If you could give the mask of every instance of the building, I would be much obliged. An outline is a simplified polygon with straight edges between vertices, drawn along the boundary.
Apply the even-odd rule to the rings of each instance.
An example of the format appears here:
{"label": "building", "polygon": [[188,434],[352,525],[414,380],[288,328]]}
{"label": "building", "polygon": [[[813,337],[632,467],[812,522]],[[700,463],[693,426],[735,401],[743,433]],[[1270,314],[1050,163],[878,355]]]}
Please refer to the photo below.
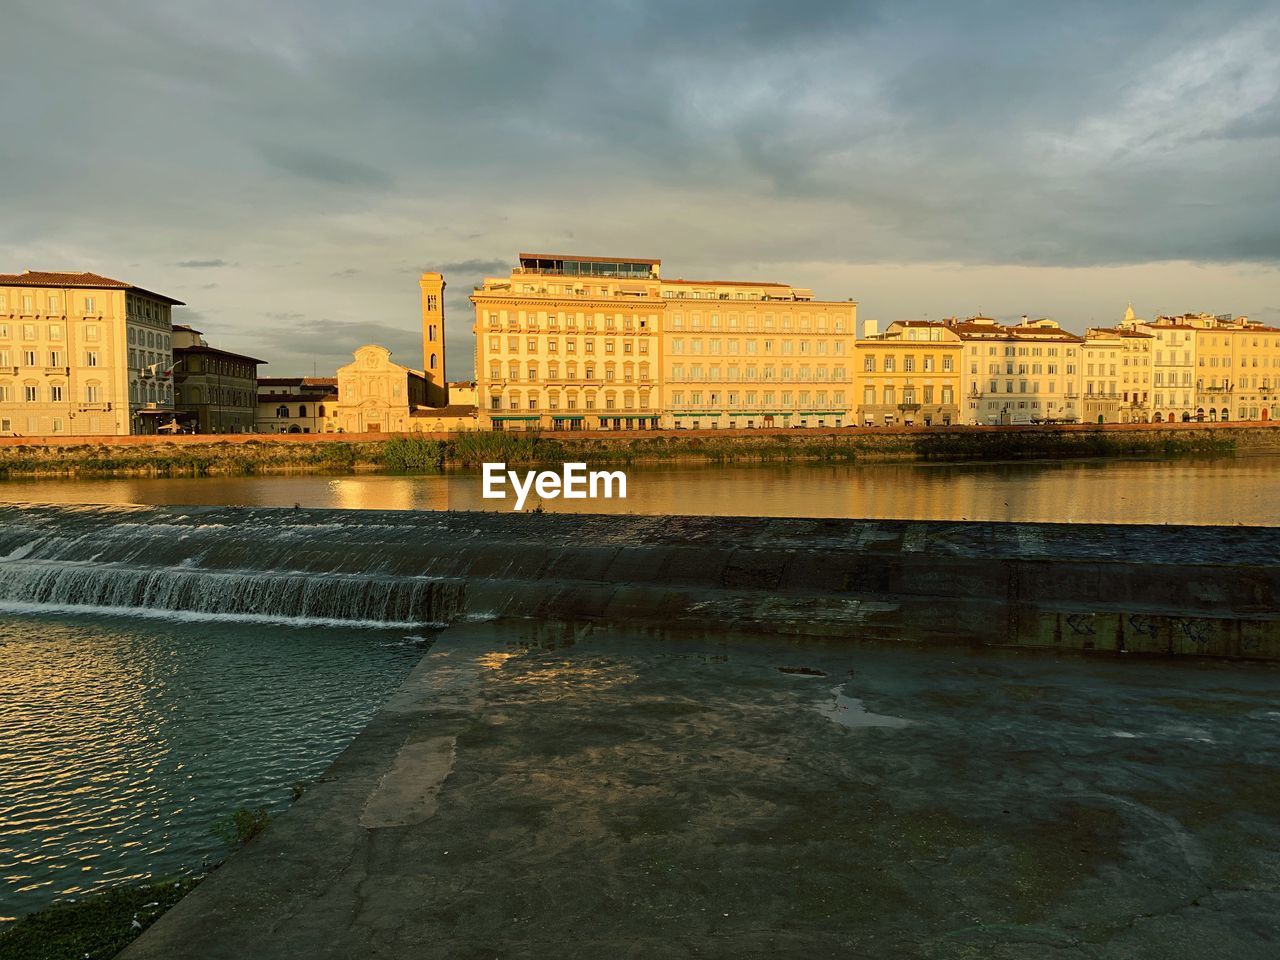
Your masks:
{"label": "building", "polygon": [[262,433],[311,433],[332,432],[336,429],[337,377],[293,377],[289,378],[258,378],[256,430]]}
{"label": "building", "polygon": [[856,303],[815,301],[810,290],[773,282],[663,280],[660,259],[522,253],[510,276],[485,278],[470,297],[476,309],[477,391],[482,416],[493,429],[655,429],[661,426],[693,429],[841,425],[848,422],[852,392],[851,366],[856,329]]}
{"label": "building", "polygon": [[448,397],[449,405],[477,406],[476,380],[467,381],[452,381],[448,383]]}
{"label": "building", "polygon": [[[422,417],[414,418],[418,411],[443,411],[449,407],[449,385],[446,379],[444,329],[444,279],[440,273],[426,272],[420,278],[421,315],[424,357],[424,370],[419,370],[392,363],[390,350],[370,343],[355,350],[352,363],[337,370],[337,397],[330,426],[340,432],[407,432],[424,429]],[[460,429],[475,420],[461,409],[446,417],[442,413],[437,420],[454,422]]]}
{"label": "building", "polygon": [[881,334],[876,333],[874,323],[867,321],[863,337],[855,343],[858,400],[853,423],[866,426],[948,425],[960,422],[961,366],[963,346],[960,336],[942,321],[895,321]]}
{"label": "building", "polygon": [[1185,321],[1192,318],[1161,317],[1152,322],[1128,321],[1121,327],[1145,333],[1152,337],[1152,354],[1151,419],[1156,422],[1179,422],[1193,419],[1197,406],[1195,388],[1197,367],[1195,358],[1197,326]]}
{"label": "building", "polygon": [[1243,420],[1271,420],[1280,415],[1280,330],[1243,317],[1190,313],[1174,317],[1164,315],[1149,323],[1133,320],[1129,325],[1152,336],[1155,344],[1153,366],[1153,420],[1160,422]]}
{"label": "building", "polygon": [[1079,421],[1081,412],[1079,375],[1083,338],[1065,331],[1052,319],[1023,320],[1008,327],[991,318],[978,316],[961,321],[953,319],[945,321],[964,343],[961,380],[968,423],[986,425]]}
{"label": "building", "polygon": [[413,428],[412,412],[415,407],[425,407],[429,383],[423,372],[392,363],[390,350],[370,343],[354,351],[353,362],[337,369],[337,400],[334,416],[337,432],[355,433],[410,432]]}
{"label": "building", "polygon": [[198,433],[254,433],[257,407],[257,366],[266,361],[213,347],[205,340],[200,331],[182,323],[173,326],[173,354],[174,404],[178,423]]}
{"label": "building", "polygon": [[[1086,332],[1082,350],[1082,398],[1084,423],[1133,423],[1148,422],[1151,417],[1152,345],[1154,338],[1149,334],[1122,325],[1112,328],[1089,328]],[[1131,307],[1126,317],[1131,322],[1133,318]]]}
{"label": "building", "polygon": [[432,407],[446,407],[450,402],[445,365],[445,329],[444,298],[445,282],[441,274],[427,271],[420,276],[420,293],[424,358],[422,374],[426,383],[426,405]]}
{"label": "building", "polygon": [[489,429],[487,425],[482,424],[477,414],[477,407],[473,404],[452,404],[442,408],[426,407],[415,408],[410,414],[410,429],[414,432],[454,433],[463,432],[471,432],[482,428]]}
{"label": "building", "polygon": [[122,435],[155,432],[157,424],[173,419],[172,386],[162,375],[171,368],[172,307],[184,305],[179,300],[94,273],[28,272],[0,275],[0,435]]}

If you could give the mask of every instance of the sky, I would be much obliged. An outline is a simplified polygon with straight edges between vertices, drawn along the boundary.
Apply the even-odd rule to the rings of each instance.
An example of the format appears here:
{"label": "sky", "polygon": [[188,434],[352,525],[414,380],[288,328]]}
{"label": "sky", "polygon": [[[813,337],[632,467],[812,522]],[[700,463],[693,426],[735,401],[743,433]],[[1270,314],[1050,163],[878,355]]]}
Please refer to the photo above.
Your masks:
{"label": "sky", "polygon": [[1116,321],[1130,301],[1140,317],[1189,312],[1234,313],[1280,323],[1280,4],[1247,0],[1036,3],[956,0],[739,0],[729,3],[664,0],[397,2],[0,0],[5,39],[0,80],[0,270],[91,270],[185,300],[173,319],[199,327],[211,343],[270,361],[259,375],[331,374],[362,343],[384,343],[407,366],[422,363],[418,274],[445,273],[448,377],[472,376],[470,290],[483,276],[508,272],[520,250],[663,259],[664,277],[773,280],[812,287],[819,299],[857,300],[864,319],[1048,315],[1072,331]]}

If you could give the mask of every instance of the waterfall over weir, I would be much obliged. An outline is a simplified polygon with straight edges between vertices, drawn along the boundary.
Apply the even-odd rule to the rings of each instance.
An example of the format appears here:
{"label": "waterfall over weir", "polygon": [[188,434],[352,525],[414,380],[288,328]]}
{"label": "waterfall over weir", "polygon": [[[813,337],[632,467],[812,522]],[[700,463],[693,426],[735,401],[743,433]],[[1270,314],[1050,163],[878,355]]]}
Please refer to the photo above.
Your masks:
{"label": "waterfall over weir", "polygon": [[194,618],[219,618],[380,627],[411,627],[427,624],[442,624],[457,612],[460,584],[412,577],[397,581],[348,575],[298,574],[117,567],[110,565],[64,565],[56,562],[15,560],[0,566],[0,609],[51,609],[73,612],[78,610],[141,615],[189,615]]}
{"label": "waterfall over weir", "polygon": [[855,640],[1010,646],[1116,652],[1280,659],[1280,528],[647,516],[614,516],[212,507],[72,507],[0,506],[0,608],[101,611],[156,616],[215,617],[398,626],[497,617],[534,623],[619,625],[629,630],[742,632]]}
{"label": "waterfall over weir", "polygon": [[208,619],[229,619],[313,625],[408,628],[446,623],[461,613],[464,588],[458,580],[387,570],[379,558],[364,556],[360,564],[336,562],[336,539],[333,525],[303,525],[268,530],[251,523],[241,530],[216,523],[137,523],[136,511],[124,509],[0,512],[0,610],[97,613]]}

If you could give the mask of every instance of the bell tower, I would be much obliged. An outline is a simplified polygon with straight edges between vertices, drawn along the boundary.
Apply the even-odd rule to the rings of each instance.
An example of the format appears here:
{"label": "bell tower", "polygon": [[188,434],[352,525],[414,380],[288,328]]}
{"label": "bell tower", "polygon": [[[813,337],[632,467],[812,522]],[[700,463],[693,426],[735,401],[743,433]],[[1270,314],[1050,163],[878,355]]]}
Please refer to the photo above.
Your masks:
{"label": "bell tower", "polygon": [[446,285],[441,273],[425,271],[420,278],[422,313],[423,351],[423,371],[427,381],[427,405],[435,407],[447,407],[449,400],[445,370],[444,315],[444,290]]}

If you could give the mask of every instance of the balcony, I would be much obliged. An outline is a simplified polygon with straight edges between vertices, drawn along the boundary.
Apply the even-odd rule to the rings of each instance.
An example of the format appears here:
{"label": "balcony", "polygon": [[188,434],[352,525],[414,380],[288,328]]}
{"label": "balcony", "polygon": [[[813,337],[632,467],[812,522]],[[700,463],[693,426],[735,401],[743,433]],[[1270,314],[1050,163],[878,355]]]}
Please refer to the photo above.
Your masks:
{"label": "balcony", "polygon": [[112,409],[112,403],[108,401],[99,401],[97,402],[88,402],[79,404],[77,409],[81,412],[110,412]]}
{"label": "balcony", "polygon": [[70,376],[70,368],[65,366],[46,366],[43,371],[45,376]]}

